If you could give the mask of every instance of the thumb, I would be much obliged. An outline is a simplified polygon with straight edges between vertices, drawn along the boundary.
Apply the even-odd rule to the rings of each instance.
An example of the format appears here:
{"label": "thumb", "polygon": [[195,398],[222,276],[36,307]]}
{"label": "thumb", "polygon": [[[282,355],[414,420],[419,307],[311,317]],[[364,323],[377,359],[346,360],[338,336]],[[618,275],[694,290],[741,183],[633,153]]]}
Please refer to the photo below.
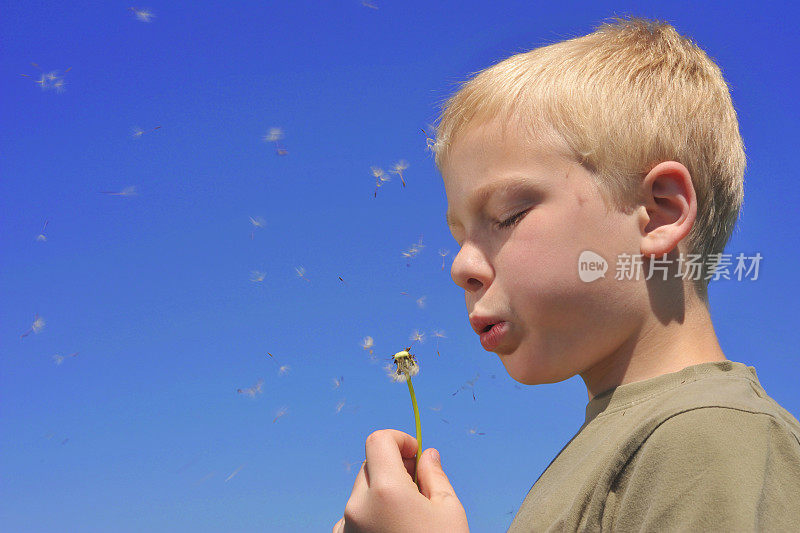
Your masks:
{"label": "thumb", "polygon": [[434,503],[440,503],[444,500],[452,498],[457,502],[457,498],[454,490],[442,468],[440,456],[437,450],[433,448],[428,448],[423,454],[419,462],[418,469],[418,479],[421,493]]}

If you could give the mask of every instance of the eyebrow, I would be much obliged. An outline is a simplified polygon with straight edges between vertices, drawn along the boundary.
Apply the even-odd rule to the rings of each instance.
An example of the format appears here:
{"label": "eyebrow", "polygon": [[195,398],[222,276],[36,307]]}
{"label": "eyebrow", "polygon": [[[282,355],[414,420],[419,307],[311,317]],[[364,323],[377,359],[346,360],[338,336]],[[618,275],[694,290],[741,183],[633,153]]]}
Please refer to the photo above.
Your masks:
{"label": "eyebrow", "polygon": [[[484,205],[494,195],[499,192],[511,192],[519,190],[528,190],[534,186],[536,182],[528,177],[517,176],[492,182],[476,190],[468,201],[469,206],[476,209]],[[449,228],[452,228],[456,226],[455,218],[449,208],[446,213],[446,221]]]}

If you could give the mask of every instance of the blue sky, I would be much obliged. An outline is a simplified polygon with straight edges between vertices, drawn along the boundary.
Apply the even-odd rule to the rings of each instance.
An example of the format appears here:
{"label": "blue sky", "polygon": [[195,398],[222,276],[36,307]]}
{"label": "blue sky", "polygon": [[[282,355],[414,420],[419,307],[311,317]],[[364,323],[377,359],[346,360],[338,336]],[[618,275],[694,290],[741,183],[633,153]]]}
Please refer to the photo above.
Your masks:
{"label": "blue sky", "polygon": [[[375,0],[377,10],[349,0],[324,2],[150,2],[151,21],[138,21],[127,4],[112,2],[2,2],[0,209],[0,449],[0,520],[10,532],[326,530],[342,515],[369,432],[383,427],[415,431],[406,386],[389,382],[381,367],[415,329],[427,334],[417,351],[423,371],[414,379],[422,413],[423,447],[436,447],[475,531],[502,530],[540,473],[583,422],[587,394],[581,378],[535,387],[516,386],[495,355],[484,352],[466,320],[463,293],[448,276],[455,245],[444,223],[446,195],[422,134],[458,81],[508,55],[589,32],[607,16],[628,14],[665,19],[696,40],[721,66],[732,91],[748,158],[743,212],[727,253],[763,254],[758,280],[712,282],[710,309],[726,357],[755,367],[766,391],[796,417],[800,412],[796,265],[798,192],[791,169],[797,149],[798,38],[786,6],[767,3],[756,11],[682,3],[398,2]],[[400,159],[408,161],[404,189],[396,175],[375,193],[371,165],[388,169]],[[285,157],[262,139],[272,126],[282,128]],[[35,82],[51,70],[64,84],[62,93]],[[46,321],[42,330],[20,339],[38,314]],[[407,263],[401,254],[421,239],[425,247]],[[359,344],[372,335],[376,363]],[[236,391],[264,382],[253,399]],[[136,196],[106,195],[133,186]],[[459,387],[476,377],[473,395]],[[263,282],[251,281],[252,271],[263,272]]]}

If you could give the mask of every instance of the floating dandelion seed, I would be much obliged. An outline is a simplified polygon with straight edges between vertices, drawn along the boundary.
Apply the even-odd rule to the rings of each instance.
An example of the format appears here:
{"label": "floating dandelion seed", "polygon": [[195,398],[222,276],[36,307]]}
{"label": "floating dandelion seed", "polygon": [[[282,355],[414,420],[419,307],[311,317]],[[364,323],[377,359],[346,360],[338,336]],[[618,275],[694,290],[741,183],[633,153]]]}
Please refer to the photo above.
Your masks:
{"label": "floating dandelion seed", "polygon": [[361,347],[366,350],[369,350],[370,354],[374,353],[372,347],[373,349],[374,342],[373,338],[371,336],[367,336],[362,340]]}
{"label": "floating dandelion seed", "polygon": [[[415,462],[417,466],[422,452],[421,435],[421,426],[419,412],[414,389],[412,383],[411,377],[419,374],[419,365],[414,355],[410,353],[411,346],[395,354],[392,359],[396,367],[394,372],[389,373],[389,377],[394,381],[405,381],[408,386],[411,398],[415,421],[416,433],[416,439],[418,444]],[[418,468],[415,468],[414,482],[417,483],[417,472]],[[387,365],[388,369],[391,370],[391,365]]]}
{"label": "floating dandelion seed", "polygon": [[442,407],[441,405],[436,405],[438,406],[429,407],[429,409],[437,412],[441,411]]}
{"label": "floating dandelion seed", "polygon": [[274,358],[274,356],[269,352],[267,352],[267,354],[270,358]]}
{"label": "floating dandelion seed", "polygon": [[283,138],[283,133],[282,129],[277,127],[272,127],[269,131],[263,138],[265,142],[275,142]]}
{"label": "floating dandelion seed", "polygon": [[198,481],[195,485],[198,486],[206,481],[215,475],[215,472],[211,472]]}
{"label": "floating dandelion seed", "polygon": [[265,221],[262,217],[258,216],[256,217],[249,217],[249,219],[252,225],[257,228],[263,228],[265,225]]}
{"label": "floating dandelion seed", "polygon": [[258,394],[262,393],[262,388],[264,381],[263,379],[259,379],[257,383],[253,386],[245,389],[237,389],[237,393],[246,395],[253,398]]}
{"label": "floating dandelion seed", "polygon": [[24,333],[19,337],[22,338],[26,337],[32,333],[38,334],[45,326],[45,322],[43,318],[36,314],[33,322],[30,328]]}
{"label": "floating dandelion seed", "polygon": [[53,356],[54,361],[56,365],[61,365],[64,359],[64,357],[60,355],[57,354]]}
{"label": "floating dandelion seed", "polygon": [[420,343],[424,342],[424,336],[425,336],[424,332],[419,332],[418,330],[414,330],[410,336],[409,339],[414,342],[420,342]]}
{"label": "floating dandelion seed", "polygon": [[378,196],[377,195],[377,189],[382,186],[383,182],[390,181],[391,178],[386,175],[384,171],[381,167],[371,166],[370,168],[373,176],[376,178],[376,189],[375,187],[374,197]]}
{"label": "floating dandelion seed", "polygon": [[343,461],[342,462],[343,464],[346,472],[351,472],[353,466],[360,463],[353,462]]}
{"label": "floating dandelion seed", "polygon": [[442,271],[444,271],[445,265],[445,257],[448,255],[449,251],[445,249],[439,249],[438,252],[439,254],[442,258]]}
{"label": "floating dandelion seed", "polygon": [[288,373],[290,369],[289,365],[284,365],[280,366],[278,371],[279,375],[284,375]]}
{"label": "floating dandelion seed", "polygon": [[392,173],[399,175],[404,188],[406,186],[403,175],[403,171],[408,168],[409,165],[407,161],[401,160],[394,165],[390,171]]}
{"label": "floating dandelion seed", "polygon": [[238,472],[245,466],[244,464],[240,466],[232,473],[225,479],[225,483],[226,483],[239,473]]}
{"label": "floating dandelion seed", "polygon": [[128,186],[130,187],[125,187],[122,191],[118,192],[110,191],[99,191],[103,194],[114,196],[121,196],[125,197],[129,196],[133,196],[137,194],[136,191],[135,186]]}
{"label": "floating dandelion seed", "polygon": [[[59,93],[63,92],[65,84],[63,77],[58,75],[58,71],[51,71],[47,73],[43,72],[39,65],[35,63],[30,64],[39,69],[41,73],[38,79],[34,79],[34,83],[38,83],[43,90],[54,89]],[[21,76],[33,79],[33,76],[26,74],[21,74]],[[65,71],[65,74],[70,71],[72,66]]]}
{"label": "floating dandelion seed", "polygon": [[424,308],[425,306],[425,304],[426,296],[423,296],[418,299],[417,299],[416,303],[419,308]]}
{"label": "floating dandelion seed", "polygon": [[276,421],[280,418],[286,415],[289,409],[285,407],[281,407],[276,413],[276,415],[272,422],[274,423]]}
{"label": "floating dandelion seed", "polygon": [[251,271],[250,281],[255,282],[261,282],[265,279],[266,273],[264,272],[257,271],[253,270],[255,271]]}
{"label": "floating dandelion seed", "polygon": [[147,9],[138,8],[134,7],[130,7],[128,8],[139,21],[146,22],[151,22],[151,19],[155,16],[152,12]]}
{"label": "floating dandelion seed", "polygon": [[45,222],[41,232],[38,236],[37,234],[36,240],[40,242],[43,242],[47,240],[45,233],[47,225],[48,225],[49,219],[45,221]]}
{"label": "floating dandelion seed", "polygon": [[295,270],[298,276],[308,282],[310,282],[310,280],[309,279],[305,277],[305,268],[302,266],[298,266],[300,267],[295,267]]}
{"label": "floating dandelion seed", "polygon": [[362,3],[362,6],[370,8],[376,10],[378,10],[378,7],[373,3],[367,0],[362,0],[361,5]]}
{"label": "floating dandelion seed", "polygon": [[340,378],[333,378],[333,389],[335,390],[339,388],[342,384],[343,380],[343,377],[338,377]]}
{"label": "floating dandelion seed", "polygon": [[485,433],[483,432],[478,432],[476,428],[473,427],[468,430],[469,434],[474,435],[485,435]]}
{"label": "floating dandelion seed", "polygon": [[480,374],[476,374],[476,375],[473,379],[468,381],[463,385],[455,392],[451,395],[454,396],[461,390],[465,390],[470,389],[472,393],[473,400],[476,400],[474,389],[474,385]]}
{"label": "floating dandelion seed", "polygon": [[437,355],[441,356],[440,355],[438,347],[439,339],[442,338],[446,338],[445,332],[444,331],[434,330],[432,334],[432,336],[437,338],[436,345],[436,347]]}
{"label": "floating dandelion seed", "polygon": [[134,127],[132,131],[132,137],[137,139],[142,137],[144,134],[148,133],[153,132],[161,128],[161,126],[157,126],[149,130],[142,130],[142,129],[138,127]]}
{"label": "floating dandelion seed", "polygon": [[336,413],[339,414],[345,405],[345,401],[344,399],[339,402],[338,403],[336,407]]}
{"label": "floating dandelion seed", "polygon": [[341,278],[343,277],[337,276],[340,281],[341,281],[347,285],[347,282],[346,281]]}
{"label": "floating dandelion seed", "polygon": [[[421,130],[425,137],[426,143],[426,149],[432,152],[435,152],[436,140],[428,134],[425,130],[421,128]],[[435,131],[435,129],[432,125],[428,124],[428,127],[431,132]]]}
{"label": "floating dandelion seed", "polygon": [[276,127],[272,127],[266,135],[262,139],[266,142],[271,142],[275,143],[277,155],[283,156],[288,154],[288,150],[287,150],[280,145],[278,141],[284,137],[284,134],[281,128]]}

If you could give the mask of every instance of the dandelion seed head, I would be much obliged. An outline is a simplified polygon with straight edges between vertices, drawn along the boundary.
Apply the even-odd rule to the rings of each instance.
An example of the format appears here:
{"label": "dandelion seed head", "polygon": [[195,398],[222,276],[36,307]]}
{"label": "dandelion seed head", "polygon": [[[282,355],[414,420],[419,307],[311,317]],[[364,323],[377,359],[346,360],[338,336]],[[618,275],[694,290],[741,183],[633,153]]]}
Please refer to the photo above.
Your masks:
{"label": "dandelion seed head", "polygon": [[371,171],[374,177],[378,178],[382,178],[385,174],[384,170],[381,167],[371,166]]}
{"label": "dandelion seed head", "polygon": [[404,381],[409,377],[417,375],[419,371],[419,365],[414,355],[409,352],[409,348],[396,353],[392,358],[396,368],[392,369],[391,365],[386,364],[388,368],[387,375],[390,369],[394,371],[389,376],[395,381]]}
{"label": "dandelion seed head", "polygon": [[374,344],[374,339],[370,336],[366,336],[362,341],[361,346],[363,349],[368,350],[372,348]]}

